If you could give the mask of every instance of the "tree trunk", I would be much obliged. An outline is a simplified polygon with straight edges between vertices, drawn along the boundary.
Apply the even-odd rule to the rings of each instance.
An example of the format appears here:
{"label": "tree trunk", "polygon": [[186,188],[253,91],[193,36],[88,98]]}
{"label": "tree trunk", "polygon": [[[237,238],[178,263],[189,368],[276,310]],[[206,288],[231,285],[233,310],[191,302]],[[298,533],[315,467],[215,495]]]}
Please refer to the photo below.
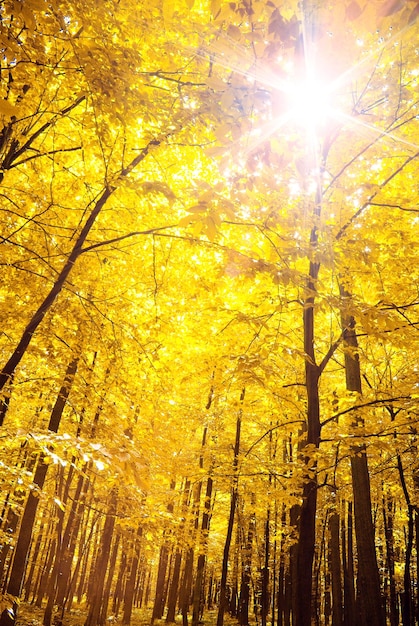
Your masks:
{"label": "tree trunk", "polygon": [[120,606],[123,596],[123,591],[125,576],[127,565],[127,559],[125,551],[123,551],[121,557],[116,585],[115,587],[113,605],[113,614],[117,617],[119,613]]}
{"label": "tree trunk", "polygon": [[250,516],[247,535],[242,568],[241,582],[239,602],[239,622],[240,626],[248,626],[249,622],[249,611],[250,591],[252,564],[253,539],[255,530],[255,515],[253,512]]}
{"label": "tree trunk", "polygon": [[[236,422],[236,432],[233,463],[233,482],[230,501],[230,508],[226,538],[224,546],[221,579],[220,583],[219,606],[217,618],[217,626],[223,626],[224,618],[224,614],[227,607],[227,586],[228,564],[229,555],[233,531],[235,514],[238,496],[238,477],[237,473],[238,467],[238,460],[240,449],[241,421],[242,419],[242,407],[240,406]],[[240,404],[243,404],[245,393],[245,388],[243,388],[240,398]]]}
{"label": "tree trunk", "polygon": [[[385,618],[381,598],[380,579],[375,547],[374,529],[371,508],[370,479],[365,445],[361,444],[353,448],[351,459],[351,469],[353,493],[355,531],[358,561],[357,584],[357,593],[356,598],[359,626],[385,626]],[[355,329],[355,321],[352,316],[342,315],[342,324],[344,337],[346,386],[348,390],[362,394],[362,389],[358,345]],[[349,294],[341,287],[341,294],[344,300],[350,298]],[[355,425],[362,425],[362,420],[359,416]]]}
{"label": "tree trunk", "polygon": [[[317,507],[317,479],[316,464],[311,455],[313,451],[319,447],[320,439],[319,368],[315,363],[314,342],[314,296],[310,295],[306,300],[304,314],[304,339],[306,358],[305,365],[307,401],[307,424],[306,447],[307,453],[304,459],[304,463],[307,468],[305,480],[303,485],[302,502],[299,513],[299,533],[297,546],[294,601],[293,609],[295,626],[307,626],[311,623],[312,609],[312,573],[315,545],[315,526]],[[310,262],[310,280],[308,286],[308,291],[314,293],[318,270],[318,266]]]}
{"label": "tree trunk", "polygon": [[383,512],[384,528],[386,547],[386,559],[389,582],[390,597],[389,602],[390,626],[398,626],[399,622],[397,595],[395,576],[394,542],[393,523],[393,506],[394,504],[392,495],[388,493],[388,497],[383,496]]}
{"label": "tree trunk", "polygon": [[344,615],[343,617],[345,626],[357,626],[356,622],[355,599],[354,573],[353,552],[353,536],[352,513],[352,502],[348,503],[347,525],[345,526],[346,509],[344,511],[341,528],[342,544],[342,559],[344,583],[343,582],[344,600]]}
{"label": "tree trunk", "polygon": [[203,586],[204,572],[206,559],[207,545],[210,523],[211,501],[213,485],[213,479],[209,475],[207,482],[205,497],[204,508],[201,525],[200,552],[198,556],[197,567],[193,597],[193,613],[192,622],[193,626],[197,626],[199,622],[201,614],[203,591]]}
{"label": "tree trunk", "polygon": [[267,622],[267,618],[269,611],[269,569],[270,547],[270,509],[268,506],[267,513],[267,517],[265,522],[264,543],[264,562],[262,571],[261,590],[261,622],[262,626],[266,626]]}
{"label": "tree trunk", "polygon": [[331,574],[332,596],[332,626],[343,626],[343,598],[342,591],[341,568],[340,545],[340,518],[337,511],[333,511],[330,516],[329,520],[330,542],[330,556]]}
{"label": "tree trunk", "polygon": [[160,619],[163,617],[164,607],[164,595],[166,575],[169,553],[168,547],[165,543],[161,546],[160,553],[157,577],[155,597],[151,621],[152,624],[156,619]]}
{"label": "tree trunk", "polygon": [[182,558],[182,553],[179,547],[177,547],[174,562],[173,572],[168,595],[167,610],[166,623],[175,623],[176,607],[178,593],[178,589],[180,577],[181,564]]}
{"label": "tree trunk", "polygon": [[413,548],[414,534],[414,508],[411,502],[410,496],[407,488],[402,461],[400,454],[397,454],[397,465],[402,488],[406,502],[408,519],[408,528],[406,545],[405,558],[403,581],[403,591],[401,595],[401,602],[402,622],[403,626],[412,626],[414,617],[414,604],[412,592],[411,567],[411,561]]}
{"label": "tree trunk", "polygon": [[192,585],[193,566],[194,558],[194,552],[193,547],[190,547],[187,552],[184,567],[180,592],[179,604],[181,609],[183,626],[188,626],[188,616],[190,597]]}
{"label": "tree trunk", "polygon": [[117,506],[117,492],[115,487],[110,494],[109,503],[109,508],[106,514],[105,522],[98,554],[95,564],[94,576],[92,581],[92,594],[88,613],[85,626],[103,626],[105,621],[101,615],[101,610],[103,602],[103,596],[105,581],[111,550],[111,546],[115,524],[115,517]]}
{"label": "tree trunk", "polygon": [[142,528],[138,527],[135,539],[133,545],[133,552],[131,560],[130,574],[126,584],[124,598],[124,607],[123,611],[122,624],[129,625],[131,621],[136,582],[137,578],[139,560],[140,550],[140,541],[142,534]]}
{"label": "tree trunk", "polygon": [[[30,491],[28,498],[23,514],[18,538],[14,552],[12,567],[7,588],[7,593],[16,598],[20,597],[22,587],[24,578],[27,560],[39,499]],[[60,390],[55,404],[51,413],[48,430],[57,433],[65,405],[67,401],[75,374],[77,370],[78,358],[74,358],[68,365],[63,384]],[[42,490],[46,477],[48,466],[44,461],[44,456],[42,455],[38,462],[33,481],[40,491]]]}

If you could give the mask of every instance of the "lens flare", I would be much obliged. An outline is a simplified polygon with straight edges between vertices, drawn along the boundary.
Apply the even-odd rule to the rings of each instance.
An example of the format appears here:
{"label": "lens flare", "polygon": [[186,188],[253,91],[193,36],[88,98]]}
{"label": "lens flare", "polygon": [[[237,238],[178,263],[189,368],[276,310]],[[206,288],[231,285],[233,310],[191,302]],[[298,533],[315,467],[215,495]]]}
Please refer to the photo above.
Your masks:
{"label": "lens flare", "polygon": [[287,98],[289,114],[292,121],[297,125],[311,132],[318,131],[324,128],[328,120],[332,114],[332,109],[330,99],[330,88],[319,80],[314,78],[310,78],[302,81],[290,84],[287,89]]}

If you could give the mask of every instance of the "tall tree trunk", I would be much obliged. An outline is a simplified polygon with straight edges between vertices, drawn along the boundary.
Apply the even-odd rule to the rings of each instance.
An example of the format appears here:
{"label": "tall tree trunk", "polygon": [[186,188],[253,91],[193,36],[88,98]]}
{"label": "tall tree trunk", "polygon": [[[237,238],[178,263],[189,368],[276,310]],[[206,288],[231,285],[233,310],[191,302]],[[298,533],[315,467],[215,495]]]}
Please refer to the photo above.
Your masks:
{"label": "tall tree trunk", "polygon": [[[58,606],[65,610],[66,601],[69,597],[69,590],[71,583],[71,568],[82,518],[82,510],[85,504],[85,500],[89,481],[83,474],[79,475],[77,483],[65,529],[62,544],[62,551],[60,558],[56,597],[55,599]],[[87,464],[84,469],[84,473],[88,466]]]}
{"label": "tall tree trunk", "polygon": [[238,496],[238,464],[240,448],[241,425],[242,417],[242,406],[245,395],[245,388],[243,388],[240,398],[240,407],[236,422],[236,432],[234,449],[233,468],[233,481],[230,499],[230,508],[227,531],[223,554],[221,579],[220,583],[219,606],[217,617],[217,626],[223,626],[224,620],[224,614],[227,607],[227,586],[228,564],[229,555],[233,531],[235,514]]}
{"label": "tall tree trunk", "polygon": [[394,499],[390,493],[387,496],[383,493],[383,510],[384,530],[386,546],[386,559],[389,583],[390,596],[389,601],[390,626],[398,626],[399,622],[397,594],[395,576],[394,540],[393,525]]}
{"label": "tall tree trunk", "polygon": [[108,608],[113,580],[115,571],[117,557],[120,537],[118,532],[115,537],[112,538],[113,545],[112,546],[112,550],[110,554],[105,583],[102,596],[102,600],[99,619],[99,624],[105,624],[107,620],[108,614]]}
{"label": "tall tree trunk", "polygon": [[173,571],[168,594],[167,608],[166,623],[175,623],[176,605],[177,601],[181,567],[182,556],[182,552],[178,545],[176,551],[174,561]]}
{"label": "tall tree trunk", "polygon": [[262,571],[261,590],[261,625],[266,626],[267,622],[267,618],[269,611],[269,569],[270,547],[270,507],[267,508],[267,516],[265,521],[264,542],[264,559]]}
{"label": "tall tree trunk", "polygon": [[133,605],[135,590],[135,585],[137,578],[140,550],[140,540],[142,536],[142,527],[139,525],[133,544],[133,552],[130,567],[130,574],[126,584],[124,598],[124,607],[123,611],[122,624],[129,625],[131,620]]}
{"label": "tall tree trunk", "polygon": [[[381,598],[380,579],[375,547],[374,530],[371,507],[370,480],[366,449],[364,443],[353,447],[351,459],[351,470],[353,493],[355,531],[358,561],[357,582],[357,594],[356,598],[359,626],[385,626],[385,618]],[[355,321],[352,316],[342,314],[342,325],[344,333],[346,389],[362,394],[362,388],[357,336],[355,330]],[[349,301],[350,295],[341,287],[341,295],[344,301]],[[361,417],[357,417],[356,426],[360,426],[363,422]]]}
{"label": "tall tree trunk", "polygon": [[[317,479],[316,464],[312,456],[314,450],[318,449],[320,442],[320,419],[319,384],[320,370],[315,360],[314,337],[314,305],[319,264],[310,260],[309,277],[306,290],[307,294],[304,305],[303,321],[304,325],[305,379],[307,398],[307,417],[306,452],[304,462],[307,469],[303,486],[302,501],[299,513],[299,532],[296,553],[295,577],[293,581],[295,587],[293,595],[294,600],[293,607],[295,626],[307,626],[311,623],[312,609],[312,573],[315,545],[315,527],[317,507]],[[313,255],[317,246],[317,229],[313,227],[310,239]]]}
{"label": "tall tree trunk", "polygon": [[[198,540],[199,550],[195,581],[193,588],[192,602],[193,606],[192,622],[193,626],[197,626],[200,619],[204,577],[206,559],[207,545],[210,523],[210,513],[213,482],[210,469],[207,481],[203,515],[202,514],[201,529]],[[199,518],[200,500],[202,488],[202,480],[200,480],[194,493],[193,509],[194,534],[196,538],[199,526]],[[199,467],[202,472],[204,468],[204,453],[207,442],[208,427],[204,426],[203,432],[201,448],[199,460]],[[187,603],[189,603],[187,588],[184,586],[181,604],[182,608],[183,624],[186,626],[187,622]],[[185,565],[191,571],[185,571],[184,581],[189,583],[192,588],[193,552],[189,552],[189,559]],[[212,406],[214,394],[214,383],[210,388],[205,409],[208,411]],[[215,372],[213,372],[212,378],[214,381]]]}
{"label": "tall tree trunk", "polygon": [[340,546],[340,519],[339,514],[335,509],[331,514],[329,520],[330,542],[330,556],[331,574],[332,596],[332,626],[343,626],[343,599],[342,588]]}
{"label": "tall tree trunk", "polygon": [[252,564],[253,539],[255,530],[255,515],[253,512],[249,518],[248,528],[242,566],[241,584],[239,602],[239,622],[240,626],[248,626],[249,622],[249,611],[250,591]]}
{"label": "tall tree trunk", "polygon": [[408,518],[408,528],[406,545],[405,558],[403,581],[403,590],[401,602],[402,620],[403,626],[412,626],[414,618],[414,602],[412,592],[411,567],[411,561],[413,548],[414,534],[414,508],[411,502],[410,496],[407,488],[401,456],[397,453],[397,465],[402,488],[406,502]]}
{"label": "tall tree trunk", "polygon": [[152,624],[157,619],[161,619],[164,611],[164,595],[166,575],[169,555],[169,550],[167,544],[164,542],[160,549],[159,563],[158,568],[155,597],[151,621]]}
{"label": "tall tree trunk", "polygon": [[346,515],[346,508],[344,508],[341,527],[342,545],[342,561],[343,569],[344,615],[343,617],[345,626],[357,626],[356,620],[355,599],[354,571],[353,554],[353,534],[352,511],[352,502],[348,502],[347,523],[345,525]]}
{"label": "tall tree trunk", "polygon": [[92,594],[88,613],[85,626],[103,626],[105,622],[101,614],[101,610],[103,602],[103,596],[105,581],[111,550],[111,546],[115,524],[115,518],[117,507],[117,492],[115,487],[110,494],[109,503],[109,507],[107,512],[98,555],[95,561],[95,569],[92,583]]}
{"label": "tall tree trunk", "polygon": [[201,524],[200,546],[199,547],[200,552],[198,556],[197,567],[194,589],[193,598],[193,611],[192,622],[193,626],[197,626],[200,620],[203,594],[203,583],[207,549],[207,545],[210,523],[211,501],[213,485],[213,480],[210,475],[207,480],[204,507]]}
{"label": "tall tree trunk", "polygon": [[[24,578],[27,560],[39,499],[30,491],[22,518],[19,534],[14,553],[12,567],[7,588],[7,593],[16,598],[20,597],[22,587]],[[48,429],[49,431],[57,433],[63,413],[77,369],[78,358],[74,358],[68,365],[64,380],[51,414]],[[42,454],[36,468],[33,483],[42,491],[48,468],[48,464],[44,462],[44,457]],[[17,602],[14,610],[17,610]]]}
{"label": "tall tree trunk", "polygon": [[25,582],[25,586],[24,601],[28,602],[32,591],[32,601],[35,596],[35,587],[34,576],[36,567],[40,570],[40,562],[39,562],[41,546],[45,539],[44,526],[45,511],[44,511],[42,520],[41,520],[39,529],[37,534],[35,543],[31,557],[31,565]]}
{"label": "tall tree trunk", "polygon": [[114,593],[113,606],[113,614],[117,617],[119,613],[120,606],[123,598],[123,591],[126,571],[127,565],[127,558],[126,553],[123,549],[119,565],[119,569]]}
{"label": "tall tree trunk", "polygon": [[[55,598],[56,590],[56,583],[58,575],[60,560],[60,556],[62,552],[62,542],[64,519],[64,512],[60,507],[57,511],[57,516],[58,520],[56,530],[57,539],[56,544],[56,549],[53,568],[52,569],[48,586],[48,601],[44,612],[43,623],[44,626],[50,626],[51,624]],[[67,494],[68,496],[68,491],[73,475],[73,468],[71,465],[69,471],[67,478]],[[62,502],[66,502],[67,498],[58,492],[57,496]]]}

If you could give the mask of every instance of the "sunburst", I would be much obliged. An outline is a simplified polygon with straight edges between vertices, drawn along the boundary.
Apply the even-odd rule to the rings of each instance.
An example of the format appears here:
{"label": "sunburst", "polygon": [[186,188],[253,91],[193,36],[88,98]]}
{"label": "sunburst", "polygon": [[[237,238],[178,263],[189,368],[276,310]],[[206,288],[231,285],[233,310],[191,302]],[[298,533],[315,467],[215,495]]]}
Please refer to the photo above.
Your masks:
{"label": "sunburst", "polygon": [[[302,32],[301,36],[304,53],[298,68],[289,61],[285,71],[279,59],[277,72],[259,60],[255,61],[240,45],[238,41],[226,36],[220,45],[214,44],[210,47],[211,60],[218,65],[245,78],[246,82],[263,90],[271,94],[273,100],[281,100],[281,109],[278,113],[273,110],[270,115],[253,116],[256,121],[252,132],[247,138],[246,154],[253,152],[263,143],[274,136],[278,137],[289,132],[290,127],[301,135],[308,151],[316,153],[325,136],[339,125],[346,126],[350,125],[354,133],[367,132],[380,139],[389,139],[419,150],[417,143],[408,140],[390,128],[385,129],[368,121],[368,117],[359,113],[354,107],[353,82],[368,83],[381,54],[403,36],[408,29],[415,27],[415,23],[411,23],[396,33],[392,32],[388,37],[376,42],[376,46],[367,54],[363,54],[349,67],[330,80],[326,78],[329,74],[328,59],[320,59],[316,49],[316,42],[309,36],[313,25],[308,16],[303,14],[300,20]],[[358,41],[359,47],[362,52],[362,41]]]}

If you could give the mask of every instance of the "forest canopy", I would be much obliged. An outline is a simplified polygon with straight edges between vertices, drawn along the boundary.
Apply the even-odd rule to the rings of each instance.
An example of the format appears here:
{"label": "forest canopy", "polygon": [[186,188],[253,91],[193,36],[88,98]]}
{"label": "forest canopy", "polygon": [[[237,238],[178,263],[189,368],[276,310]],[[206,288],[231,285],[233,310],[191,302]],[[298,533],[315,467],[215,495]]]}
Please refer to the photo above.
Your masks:
{"label": "forest canopy", "polygon": [[63,623],[78,610],[87,626],[103,626],[109,618],[130,625],[134,611],[144,610],[148,621],[199,625],[203,620],[279,626],[407,626],[419,620],[418,324],[419,316],[418,158],[419,154],[419,3],[415,0],[332,1],[218,0],[6,0],[0,3],[0,271],[1,275],[0,396],[2,513],[0,522],[1,626],[15,622],[22,602],[42,609],[44,626]]}

